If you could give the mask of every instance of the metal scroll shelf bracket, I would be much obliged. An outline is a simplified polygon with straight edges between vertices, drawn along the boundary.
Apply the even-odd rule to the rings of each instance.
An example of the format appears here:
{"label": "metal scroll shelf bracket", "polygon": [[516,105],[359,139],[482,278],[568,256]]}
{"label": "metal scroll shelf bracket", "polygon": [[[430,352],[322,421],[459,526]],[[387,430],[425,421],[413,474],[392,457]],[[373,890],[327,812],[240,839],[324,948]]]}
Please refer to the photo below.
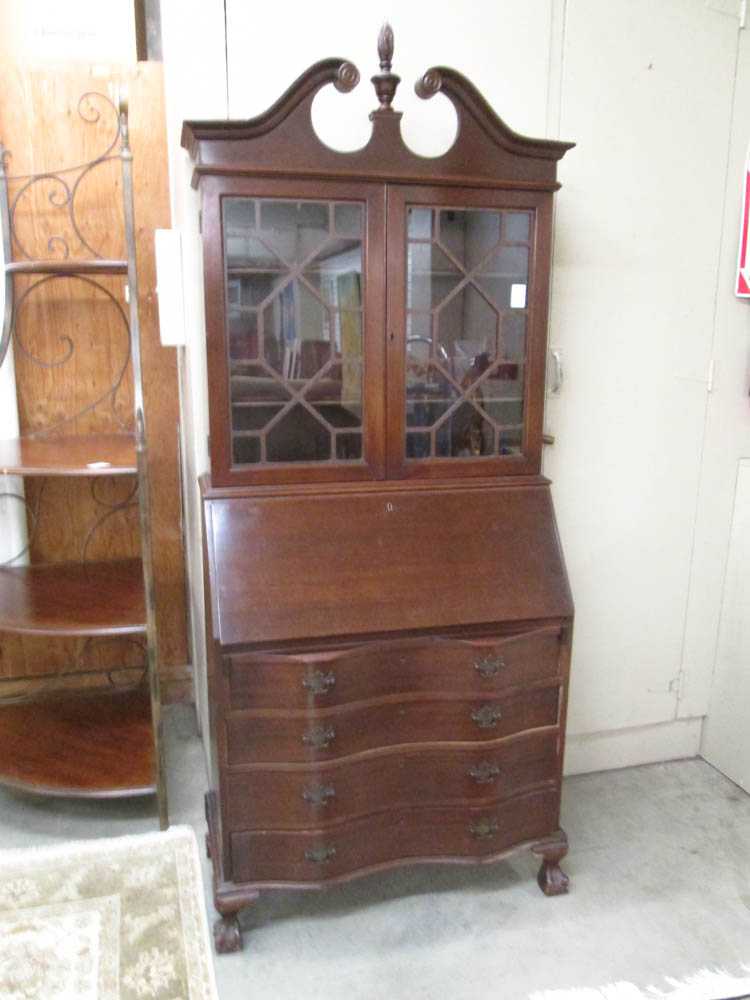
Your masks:
{"label": "metal scroll shelf bracket", "polygon": [[[101,165],[120,160],[124,176],[132,158],[128,143],[127,98],[123,95],[117,106],[104,94],[89,91],[81,96],[77,106],[78,117],[87,125],[97,125],[105,116],[112,117],[112,131],[102,152],[89,161],[63,169],[24,175],[9,174],[10,153],[0,142],[0,228],[2,235],[4,270],[4,304],[0,342],[0,367],[4,362],[11,344],[27,362],[43,369],[58,369],[74,359],[76,346],[70,335],[60,334],[58,352],[52,357],[40,357],[21,332],[21,321],[33,295],[53,281],[75,280],[91,294],[101,293],[116,315],[121,335],[121,353],[111,384],[71,415],[26,432],[28,438],[42,438],[63,431],[90,412],[107,407],[117,429],[130,433],[134,428],[123,421],[116,404],[130,364],[140,353],[132,348],[139,340],[137,311],[131,308],[129,318],[122,303],[98,278],[100,274],[129,276],[128,261],[135,258],[133,227],[125,224],[128,260],[109,260],[88,240],[78,217],[78,196],[87,177]],[[59,219],[59,230],[48,237],[46,245],[48,256],[43,259],[32,256],[28,240],[19,231],[19,216],[40,190]],[[89,481],[94,504],[107,508],[95,521],[84,540],[79,558],[85,562],[93,536],[115,513],[137,507],[137,481],[126,497],[114,503],[104,500],[97,492],[96,480]],[[26,545],[0,566],[15,565],[32,547],[41,513],[42,485],[31,503],[23,493],[5,492],[0,494],[25,506],[28,525]],[[16,297],[15,276],[26,275],[31,279],[20,295]],[[132,203],[132,183],[124,193],[126,202]],[[140,357],[133,381],[140,386]]]}

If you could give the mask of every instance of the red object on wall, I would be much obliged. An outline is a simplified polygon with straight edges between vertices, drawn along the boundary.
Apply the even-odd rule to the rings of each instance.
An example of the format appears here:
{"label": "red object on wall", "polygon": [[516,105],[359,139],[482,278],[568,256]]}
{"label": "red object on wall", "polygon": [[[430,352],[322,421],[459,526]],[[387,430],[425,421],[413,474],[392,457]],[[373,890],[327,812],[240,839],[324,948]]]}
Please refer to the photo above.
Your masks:
{"label": "red object on wall", "polygon": [[750,298],[750,255],[748,251],[748,241],[750,226],[750,149],[749,147],[744,169],[740,237],[735,293],[738,297]]}

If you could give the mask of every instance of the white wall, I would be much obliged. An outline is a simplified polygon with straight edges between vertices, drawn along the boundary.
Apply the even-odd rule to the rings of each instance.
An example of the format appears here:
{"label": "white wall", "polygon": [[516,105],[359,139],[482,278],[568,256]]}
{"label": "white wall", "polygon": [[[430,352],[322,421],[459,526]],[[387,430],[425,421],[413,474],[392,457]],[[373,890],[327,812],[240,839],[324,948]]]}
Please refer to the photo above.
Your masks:
{"label": "white wall", "polygon": [[[731,286],[716,287],[739,21],[697,0],[617,0],[568,0],[561,91],[561,132],[580,144],[561,164],[562,191],[558,200],[550,339],[563,348],[568,376],[563,396],[548,401],[548,421],[558,440],[547,455],[546,470],[553,480],[558,514],[578,611],[570,704],[568,768],[579,770],[697,753],[711,662],[704,657],[683,661],[684,637],[716,301],[731,299]],[[681,686],[704,690],[680,713]]]}
{"label": "white wall", "polygon": [[[716,374],[707,414],[687,628],[685,642],[686,685],[681,710],[688,712],[705,704],[711,684],[711,702],[701,750],[704,757],[750,791],[750,647],[747,632],[750,621],[748,559],[748,511],[750,507],[750,300],[739,300],[724,293],[735,279],[743,170],[750,137],[750,34],[746,30],[740,37],[725,209],[725,221],[719,273],[721,294],[717,296],[713,346]],[[713,674],[693,667],[707,663],[715,665]]]}
{"label": "white wall", "polygon": [[[337,0],[286,4],[281,18],[278,8],[227,0],[227,66],[218,0],[208,6],[164,0],[163,23],[175,223],[195,227],[196,202],[188,192],[184,155],[175,148],[182,117],[246,117],[263,111],[309,63],[329,54],[350,58],[359,66],[363,81],[352,95],[322,94],[315,106],[316,127],[331,144],[360,145],[367,136],[366,113],[376,105],[368,79],[377,68],[375,41],[381,18],[390,13],[396,34],[394,68],[404,79],[395,103],[405,113],[404,134],[419,152],[435,152],[449,144],[454,126],[446,103],[417,101],[411,84],[429,65],[449,64],[468,74],[513,129],[574,140],[579,144],[562,162],[556,219],[550,342],[563,350],[567,375],[563,393],[548,402],[547,427],[558,439],[546,457],[577,606],[567,768],[575,771],[695,754],[708,702],[716,624],[687,618],[697,514],[706,503],[698,497],[708,397],[706,379],[720,311],[731,302],[731,285],[718,283],[718,250],[737,223],[722,219],[739,37],[734,0],[480,0],[448,7],[420,0],[377,11]],[[206,468],[205,371],[198,254],[191,251],[188,285],[195,285],[185,360],[186,480],[192,492],[190,554],[195,601],[199,593],[195,474]],[[748,87],[736,94],[735,116],[748,114]]]}
{"label": "white wall", "polygon": [[224,16],[222,4],[177,0],[161,0],[161,18],[172,221],[173,228],[181,230],[185,296],[186,346],[178,349],[178,365],[181,417],[181,455],[182,459],[186,562],[190,606],[189,635],[196,689],[196,699],[200,724],[205,733],[208,728],[205,670],[206,660],[203,597],[201,518],[198,477],[209,469],[207,438],[208,430],[202,253],[198,222],[199,196],[191,187],[192,166],[186,152],[179,146],[183,119],[226,118],[227,109]]}

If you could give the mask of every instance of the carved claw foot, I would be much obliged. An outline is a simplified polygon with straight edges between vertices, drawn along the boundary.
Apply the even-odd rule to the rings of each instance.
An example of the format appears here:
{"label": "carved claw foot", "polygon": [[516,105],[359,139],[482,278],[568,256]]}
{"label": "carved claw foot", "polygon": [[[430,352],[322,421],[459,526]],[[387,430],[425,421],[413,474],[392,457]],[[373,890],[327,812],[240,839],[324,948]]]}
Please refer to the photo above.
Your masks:
{"label": "carved claw foot", "polygon": [[560,867],[560,862],[567,853],[568,849],[567,837],[562,832],[558,835],[533,846],[532,852],[543,859],[538,873],[537,881],[540,888],[545,895],[552,896],[568,893],[569,879]]}
{"label": "carved claw foot", "polygon": [[239,923],[236,913],[220,917],[213,926],[215,949],[218,954],[222,954],[240,951],[242,947],[242,937]]}

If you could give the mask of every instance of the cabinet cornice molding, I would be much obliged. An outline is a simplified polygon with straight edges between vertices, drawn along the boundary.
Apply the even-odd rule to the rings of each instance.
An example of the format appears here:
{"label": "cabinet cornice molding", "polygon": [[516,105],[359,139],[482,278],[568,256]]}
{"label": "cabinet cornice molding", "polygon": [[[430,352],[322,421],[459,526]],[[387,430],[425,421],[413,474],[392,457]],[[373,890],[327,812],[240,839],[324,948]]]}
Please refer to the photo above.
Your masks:
{"label": "cabinet cornice molding", "polygon": [[362,148],[347,152],[333,149],[320,140],[312,124],[311,110],[316,94],[329,83],[345,94],[358,85],[361,74],[351,61],[333,57],[314,64],[296,80],[269,109],[251,120],[185,121],[181,141],[195,162],[194,187],[204,175],[328,177],[377,180],[381,182],[455,184],[551,191],[557,189],[556,163],[575,143],[528,137],[517,133],[503,121],[477,88],[458,71],[442,66],[428,69],[415,84],[416,93],[424,100],[442,92],[452,104],[457,114],[456,140],[446,152],[433,158],[414,153],[404,142],[401,132],[401,114],[390,106],[399,78],[390,71],[390,60],[380,64],[389,68],[371,78],[382,105],[370,114],[373,133]]}

